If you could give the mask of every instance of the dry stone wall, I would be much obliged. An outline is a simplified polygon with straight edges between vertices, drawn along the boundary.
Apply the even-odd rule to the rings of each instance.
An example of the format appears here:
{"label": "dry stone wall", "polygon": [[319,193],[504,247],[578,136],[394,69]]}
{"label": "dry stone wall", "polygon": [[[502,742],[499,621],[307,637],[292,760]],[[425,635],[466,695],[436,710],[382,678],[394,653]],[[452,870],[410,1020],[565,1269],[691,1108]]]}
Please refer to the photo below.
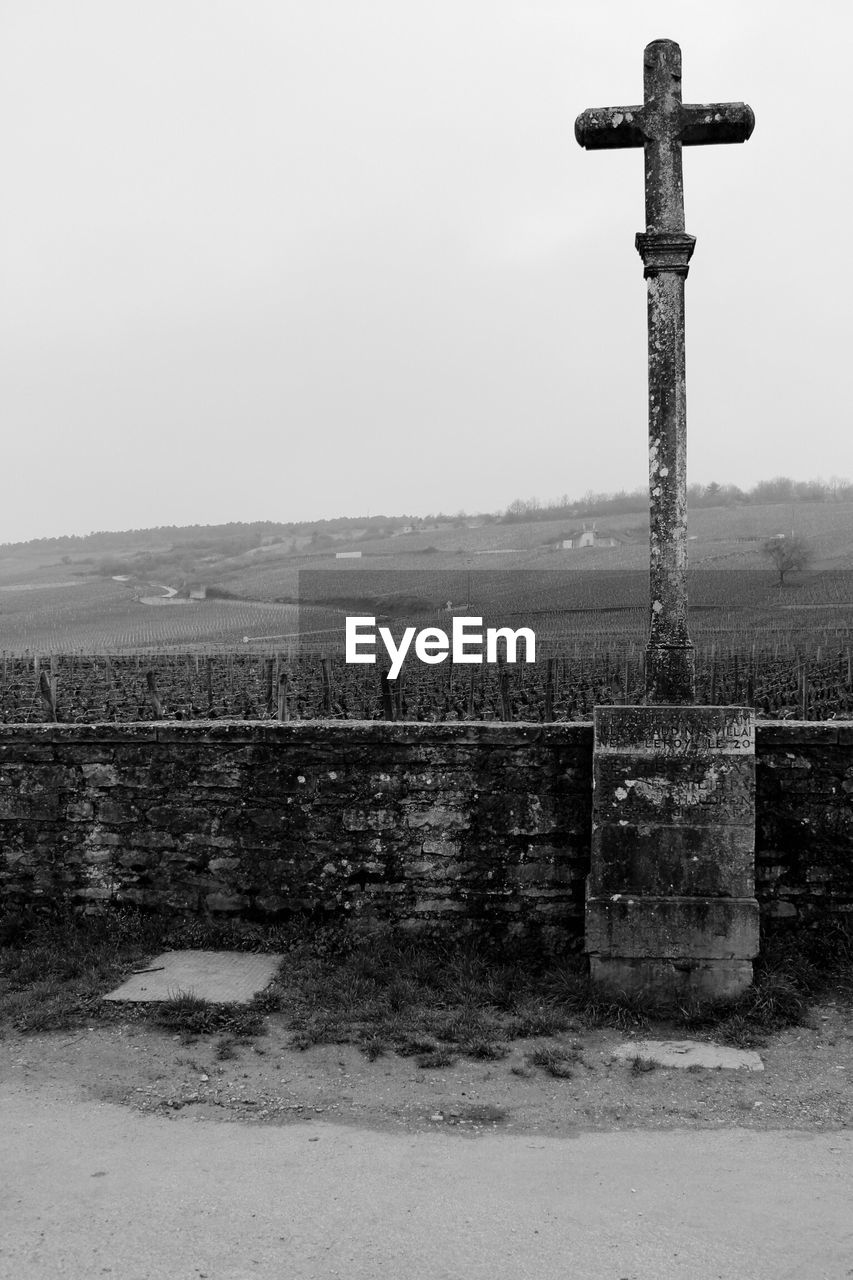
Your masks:
{"label": "dry stone wall", "polygon": [[853,723],[818,724],[787,722],[757,726],[756,813],[756,894],[766,915],[783,919],[817,921],[832,913],[853,914]]}
{"label": "dry stone wall", "polygon": [[[409,927],[478,928],[509,937],[525,935],[554,950],[580,942],[591,833],[592,728],[589,724],[239,723],[164,723],[0,726],[0,912],[31,902],[89,904],[115,900],[173,913],[229,914],[268,920],[289,918],[387,920]],[[756,895],[766,916],[810,921],[853,910],[853,725],[781,723],[757,725]]]}
{"label": "dry stone wall", "polygon": [[342,728],[318,722],[297,724],[225,724],[0,727],[0,874],[6,901],[119,901],[180,913],[229,913],[272,920],[304,914],[320,920],[339,917],[397,921],[408,926],[472,922],[508,936],[533,933],[555,947],[582,928],[584,878],[589,857],[591,736],[590,726],[354,724]]}

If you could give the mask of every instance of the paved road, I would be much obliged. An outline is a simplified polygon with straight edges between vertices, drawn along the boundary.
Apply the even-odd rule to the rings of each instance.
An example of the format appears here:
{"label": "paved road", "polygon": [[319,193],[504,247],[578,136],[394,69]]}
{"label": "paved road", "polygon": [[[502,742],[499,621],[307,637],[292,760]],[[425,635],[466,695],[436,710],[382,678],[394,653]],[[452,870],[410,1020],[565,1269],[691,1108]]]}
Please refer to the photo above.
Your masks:
{"label": "paved road", "polygon": [[574,1139],[493,1134],[474,1139],[448,1133],[385,1133],[315,1122],[280,1127],[145,1116],[115,1105],[84,1101],[55,1089],[0,1089],[0,1277],[19,1280],[112,1276],[119,1280],[333,1280],[655,1280],[838,1280],[853,1276],[853,1134],[745,1131],[639,1131],[584,1134]]}

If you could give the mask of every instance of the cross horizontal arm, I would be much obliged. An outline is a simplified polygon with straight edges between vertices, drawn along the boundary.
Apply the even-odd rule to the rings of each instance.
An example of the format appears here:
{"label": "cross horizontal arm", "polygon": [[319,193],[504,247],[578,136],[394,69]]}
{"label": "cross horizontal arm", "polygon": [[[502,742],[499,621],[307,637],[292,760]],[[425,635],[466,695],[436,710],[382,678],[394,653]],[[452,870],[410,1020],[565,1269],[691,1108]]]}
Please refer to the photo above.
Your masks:
{"label": "cross horizontal arm", "polygon": [[[755,117],[750,107],[744,103],[726,103],[722,104],[693,104],[681,106],[673,130],[674,139],[685,145],[706,145],[720,143],[742,143],[749,139],[754,129]],[[645,112],[642,105],[587,109],[578,116],[575,123],[575,136],[578,143],[588,150],[640,147],[651,140],[646,130]]]}
{"label": "cross horizontal arm", "polygon": [[619,107],[587,109],[578,116],[575,123],[575,136],[578,143],[586,149],[603,149],[633,147],[642,147],[646,140],[643,130],[643,106],[636,105]]}
{"label": "cross horizontal arm", "polygon": [[681,126],[678,134],[683,145],[703,145],[719,143],[742,143],[749,139],[754,129],[755,117],[748,104],[739,103],[683,105],[681,109]]}

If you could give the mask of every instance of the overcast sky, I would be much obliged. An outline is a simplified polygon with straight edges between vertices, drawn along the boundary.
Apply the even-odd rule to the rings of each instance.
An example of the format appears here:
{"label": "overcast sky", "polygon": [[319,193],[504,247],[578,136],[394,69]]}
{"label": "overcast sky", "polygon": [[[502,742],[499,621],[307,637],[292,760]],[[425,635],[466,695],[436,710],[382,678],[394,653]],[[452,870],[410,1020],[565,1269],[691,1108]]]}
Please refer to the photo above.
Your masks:
{"label": "overcast sky", "polygon": [[803,478],[853,475],[851,158],[849,80],[853,9],[839,0],[789,4],[539,0],[11,0],[0,3],[0,354],[4,464],[0,541],[148,525],[503,508],[512,500],[646,485],[645,287],[633,235],[644,227],[641,151],[584,152],[573,139],[573,119],[583,108],[642,102],[642,47],[663,36],[681,43],[685,102],[748,101],[758,121],[748,144],[684,149],[686,227],[698,240],[687,283],[688,479],[749,484],[779,473]]}

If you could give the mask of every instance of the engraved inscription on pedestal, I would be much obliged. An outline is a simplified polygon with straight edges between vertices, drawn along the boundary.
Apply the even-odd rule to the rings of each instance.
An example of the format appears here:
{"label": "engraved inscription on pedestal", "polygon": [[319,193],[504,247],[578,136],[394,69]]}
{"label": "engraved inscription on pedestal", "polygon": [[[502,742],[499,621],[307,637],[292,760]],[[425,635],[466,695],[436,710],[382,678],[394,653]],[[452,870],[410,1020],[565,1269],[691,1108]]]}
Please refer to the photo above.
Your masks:
{"label": "engraved inscription on pedestal", "polygon": [[652,987],[657,994],[730,995],[742,990],[752,979],[751,961],[758,948],[758,907],[754,895],[754,713],[747,707],[640,706],[595,708],[592,864],[587,888],[586,943],[594,979],[630,990]]}

